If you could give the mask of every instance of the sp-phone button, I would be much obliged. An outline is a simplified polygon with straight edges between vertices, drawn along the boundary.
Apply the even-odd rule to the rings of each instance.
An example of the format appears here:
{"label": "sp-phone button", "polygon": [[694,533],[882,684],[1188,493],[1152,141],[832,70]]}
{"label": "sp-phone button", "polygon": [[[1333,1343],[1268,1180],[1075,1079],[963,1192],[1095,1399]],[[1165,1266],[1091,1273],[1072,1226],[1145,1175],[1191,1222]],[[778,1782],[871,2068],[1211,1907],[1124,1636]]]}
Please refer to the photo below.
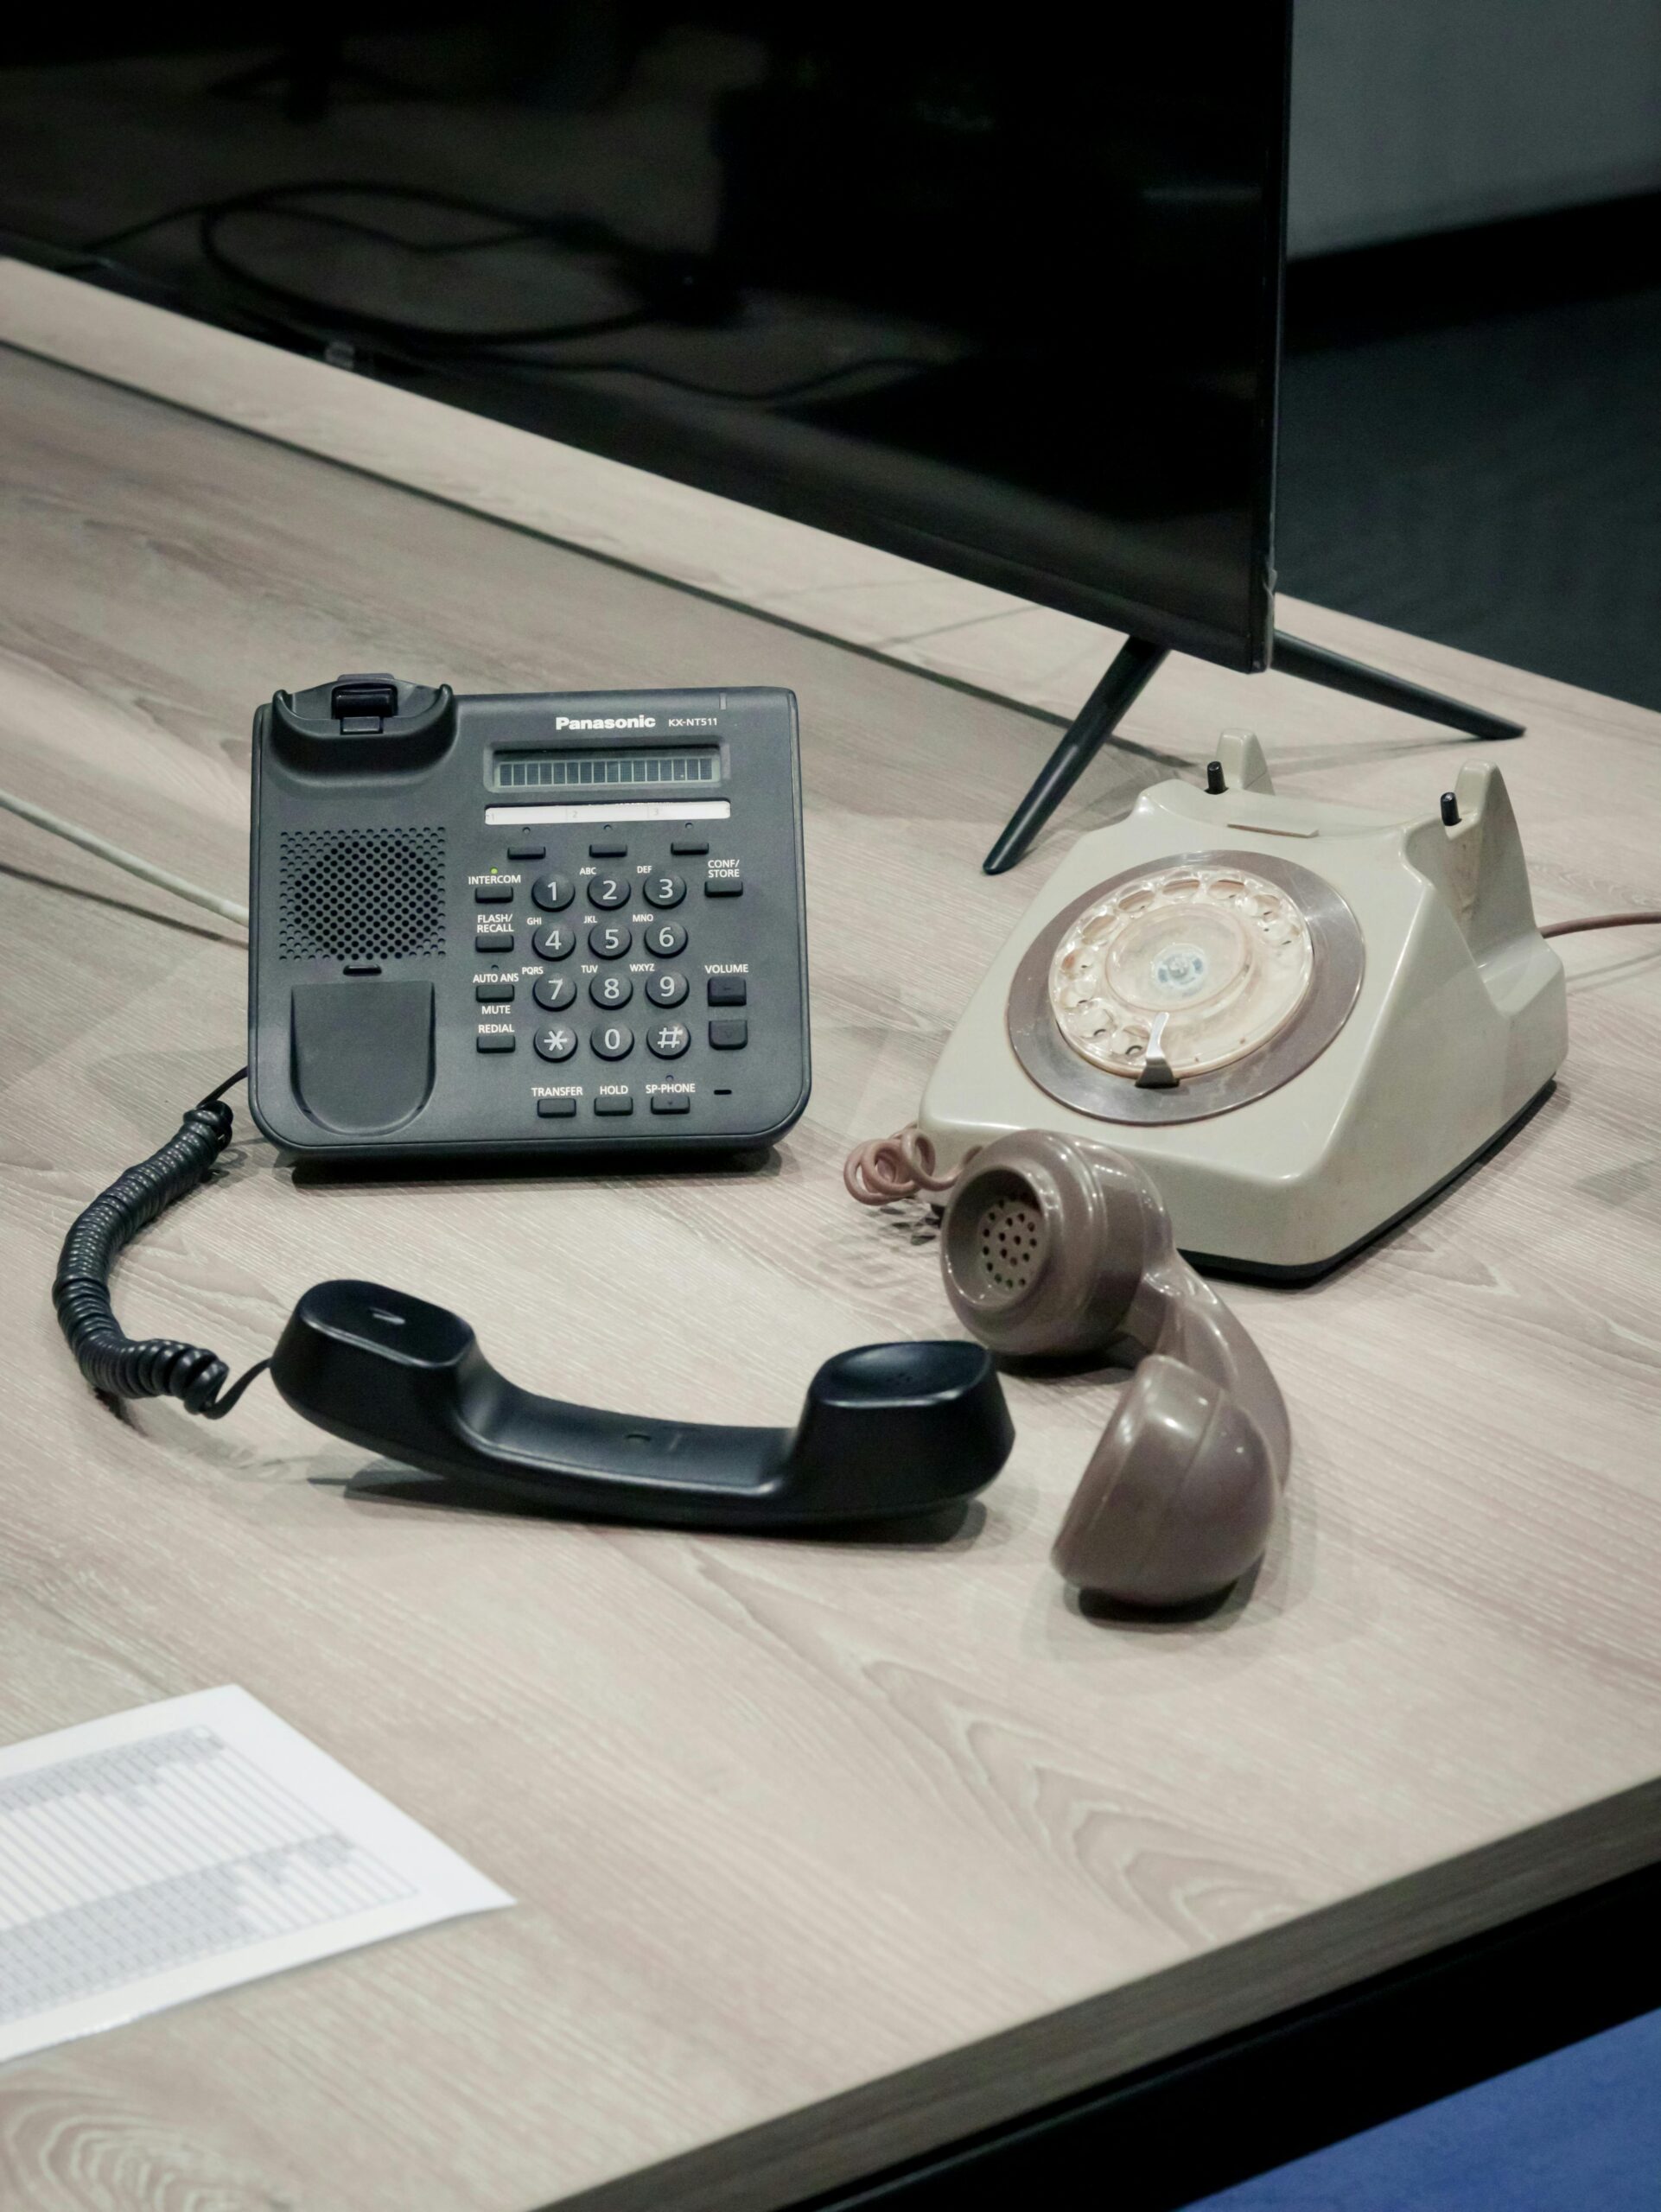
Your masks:
{"label": "sp-phone button", "polygon": [[689,1095],[684,1092],[651,1094],[650,1109],[654,1115],[676,1115],[690,1112],[690,1100]]}

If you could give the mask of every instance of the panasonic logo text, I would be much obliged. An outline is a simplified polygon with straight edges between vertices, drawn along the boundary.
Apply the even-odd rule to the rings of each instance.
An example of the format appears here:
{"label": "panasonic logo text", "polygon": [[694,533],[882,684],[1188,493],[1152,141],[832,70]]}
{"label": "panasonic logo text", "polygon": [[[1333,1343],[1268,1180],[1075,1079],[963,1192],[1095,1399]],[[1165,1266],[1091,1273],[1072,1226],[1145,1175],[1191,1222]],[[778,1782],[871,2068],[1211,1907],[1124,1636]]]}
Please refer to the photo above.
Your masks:
{"label": "panasonic logo text", "polygon": [[570,718],[561,715],[556,718],[557,730],[598,731],[620,729],[652,729],[657,726],[655,716],[643,715],[622,717]]}

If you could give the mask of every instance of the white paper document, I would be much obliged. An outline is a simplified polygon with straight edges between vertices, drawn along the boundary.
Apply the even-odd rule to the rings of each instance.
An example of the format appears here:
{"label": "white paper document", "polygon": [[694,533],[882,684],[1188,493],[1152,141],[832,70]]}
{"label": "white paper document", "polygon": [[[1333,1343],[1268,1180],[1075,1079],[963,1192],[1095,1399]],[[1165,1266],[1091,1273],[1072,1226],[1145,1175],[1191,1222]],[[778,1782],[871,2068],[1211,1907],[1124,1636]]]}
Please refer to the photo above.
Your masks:
{"label": "white paper document", "polygon": [[512,1904],[504,1891],[239,1688],[224,1687],[162,1702],[0,1750],[0,2062],[197,1997],[456,1916]]}

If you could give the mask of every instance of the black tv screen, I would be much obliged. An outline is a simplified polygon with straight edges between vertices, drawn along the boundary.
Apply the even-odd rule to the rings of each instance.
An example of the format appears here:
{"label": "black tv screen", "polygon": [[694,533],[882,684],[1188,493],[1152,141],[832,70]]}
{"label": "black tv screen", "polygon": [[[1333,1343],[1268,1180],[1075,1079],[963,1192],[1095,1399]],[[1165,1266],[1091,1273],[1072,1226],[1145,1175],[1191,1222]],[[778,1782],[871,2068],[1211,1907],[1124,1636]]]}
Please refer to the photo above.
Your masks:
{"label": "black tv screen", "polygon": [[[285,136],[273,176],[272,112],[251,132],[240,187],[191,239],[183,222],[127,237],[120,254],[197,261],[188,305],[209,314],[227,300],[302,341],[361,345],[375,369],[576,443],[1241,670],[1267,664],[1272,617],[1272,515],[1289,38],[1289,0],[1000,10],[702,4],[691,0],[571,0],[530,18],[480,10],[468,32],[488,48],[487,84],[442,58],[398,106],[338,42],[317,77],[336,126],[362,100],[365,191],[340,191],[340,129],[309,178],[304,121]],[[170,181],[227,181],[226,85],[197,106],[204,155]],[[156,186],[124,175],[120,205],[143,213]]]}

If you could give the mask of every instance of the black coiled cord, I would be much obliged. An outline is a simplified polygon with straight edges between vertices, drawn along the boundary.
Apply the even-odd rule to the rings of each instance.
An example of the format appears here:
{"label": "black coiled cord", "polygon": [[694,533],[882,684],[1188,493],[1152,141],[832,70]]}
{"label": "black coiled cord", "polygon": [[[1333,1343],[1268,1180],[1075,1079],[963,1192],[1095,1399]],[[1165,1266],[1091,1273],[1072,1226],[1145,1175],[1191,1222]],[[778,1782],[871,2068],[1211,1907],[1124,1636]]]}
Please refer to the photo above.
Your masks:
{"label": "black coiled cord", "polygon": [[221,1396],[229,1371],[226,1363],[207,1349],[164,1338],[130,1339],[115,1319],[108,1280],[115,1261],[131,1239],[169,1205],[203,1183],[231,1138],[233,1116],[222,1095],[247,1072],[244,1068],[186,1113],[179,1132],[147,1160],[128,1169],[79,1216],[64,1240],[52,1297],[63,1334],[87,1382],[97,1390],[125,1398],[173,1395],[190,1412],[216,1420],[228,1412],[269,1362],[260,1361]]}

